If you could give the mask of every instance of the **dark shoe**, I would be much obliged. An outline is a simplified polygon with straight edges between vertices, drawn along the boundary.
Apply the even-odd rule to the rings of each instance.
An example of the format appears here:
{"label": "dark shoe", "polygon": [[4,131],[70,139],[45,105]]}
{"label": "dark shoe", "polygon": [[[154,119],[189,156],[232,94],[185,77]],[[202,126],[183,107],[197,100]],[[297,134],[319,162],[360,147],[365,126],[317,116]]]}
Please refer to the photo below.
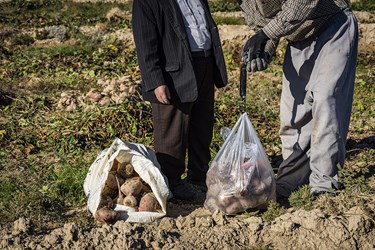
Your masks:
{"label": "dark shoe", "polygon": [[200,191],[205,192],[207,192],[206,178],[206,174],[204,173],[203,172],[197,175],[197,174],[190,170],[188,170],[187,175],[185,180],[190,184],[191,184],[200,189]]}
{"label": "dark shoe", "polygon": [[174,198],[180,200],[193,200],[195,197],[195,192],[187,185],[181,180],[176,183],[171,184],[170,186],[170,190],[172,193]]}
{"label": "dark shoe", "polygon": [[289,200],[289,198],[278,194],[276,196],[276,202],[280,204],[282,206],[286,208],[290,208],[291,206]]}
{"label": "dark shoe", "polygon": [[199,187],[200,191],[205,192],[207,192],[207,186],[205,181],[200,181],[191,179],[187,177],[186,179],[188,183],[189,183],[195,186]]}
{"label": "dark shoe", "polygon": [[320,196],[325,194],[329,196],[329,197],[333,197],[337,194],[335,192],[329,191],[317,190],[315,190],[311,192],[312,201],[313,200],[315,200],[319,198]]}

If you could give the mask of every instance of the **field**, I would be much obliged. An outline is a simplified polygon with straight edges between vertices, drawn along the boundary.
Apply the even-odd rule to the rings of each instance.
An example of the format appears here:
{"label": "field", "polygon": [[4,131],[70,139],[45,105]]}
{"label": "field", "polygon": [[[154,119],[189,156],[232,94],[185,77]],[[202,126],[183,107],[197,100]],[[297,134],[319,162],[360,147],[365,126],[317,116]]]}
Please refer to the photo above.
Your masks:
{"label": "field", "polygon": [[[307,186],[292,194],[289,200],[291,208],[272,201],[266,211],[250,210],[235,216],[226,216],[220,213],[212,215],[203,207],[204,193],[199,193],[199,199],[191,203],[182,202],[170,203],[168,217],[150,224],[133,224],[120,221],[112,225],[103,225],[96,222],[86,208],[86,200],[82,185],[91,164],[102,150],[110,146],[115,138],[142,144],[152,148],[151,105],[142,101],[137,89],[141,79],[131,29],[131,1],[96,1],[28,0],[0,1],[0,249],[231,249],[375,249],[375,4],[371,0],[353,1],[351,6],[359,20],[360,36],[354,99],[345,165],[340,168],[339,176],[345,187],[336,197],[323,196],[313,201]],[[221,126],[232,127],[244,110],[239,95],[239,67],[241,47],[252,32],[248,29],[235,1],[210,1],[210,7],[219,29],[231,84],[216,92],[214,139],[210,148],[213,158],[224,141],[220,137]],[[283,55],[286,41],[282,41],[273,62],[266,71],[248,75],[247,104],[246,109],[275,171],[281,160],[281,142],[278,136],[279,118],[278,112],[281,89]]]}

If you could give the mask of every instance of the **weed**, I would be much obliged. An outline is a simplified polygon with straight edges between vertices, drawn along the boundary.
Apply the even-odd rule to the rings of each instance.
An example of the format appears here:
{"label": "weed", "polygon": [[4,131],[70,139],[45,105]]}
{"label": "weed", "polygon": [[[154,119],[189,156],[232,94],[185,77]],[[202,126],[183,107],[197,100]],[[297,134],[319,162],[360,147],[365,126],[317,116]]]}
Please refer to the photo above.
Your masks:
{"label": "weed", "polygon": [[373,205],[375,201],[374,197],[374,191],[368,193],[364,193],[357,189],[352,189],[350,190],[345,190],[339,193],[334,197],[325,196],[323,195],[317,199],[314,203],[314,207],[321,210],[326,213],[335,215],[339,214],[343,214],[351,208],[358,207],[365,212],[367,216],[373,220],[375,220],[375,214],[373,210]]}
{"label": "weed", "polygon": [[286,212],[286,209],[283,207],[278,203],[274,201],[270,201],[268,205],[267,210],[262,214],[262,218],[267,221],[271,221],[280,216]]}
{"label": "weed", "polygon": [[62,0],[26,0],[28,1],[20,0],[12,0],[11,2],[10,0],[10,5],[15,7],[17,8],[21,8],[27,10],[33,10],[48,6],[53,5],[59,5],[64,1]]}
{"label": "weed", "polygon": [[[48,175],[51,179],[47,180],[42,188],[45,193],[49,193],[49,197],[54,197],[62,201],[65,207],[75,207],[84,205],[85,200],[85,196],[82,191],[82,187],[89,165],[86,165],[86,161],[77,161],[73,163],[76,165],[71,165],[68,161],[64,156],[60,156],[60,160],[63,164],[61,166],[57,166],[50,169]],[[76,156],[81,158],[82,156]]]}
{"label": "weed", "polygon": [[342,183],[345,188],[346,189],[351,190],[356,189],[362,192],[368,192],[371,190],[367,183],[365,176],[369,171],[370,170],[366,167],[362,168],[357,171],[338,165],[339,173],[338,172],[340,182]]}
{"label": "weed", "polygon": [[35,40],[31,36],[24,34],[19,34],[17,35],[12,37],[10,43],[14,45],[25,45],[27,46],[32,44]]}
{"label": "weed", "polygon": [[0,9],[0,22],[10,26],[19,28],[32,27],[42,27],[56,25],[66,25],[70,27],[85,25],[92,25],[98,23],[102,23],[107,21],[106,15],[111,8],[118,7],[123,10],[127,11],[131,10],[131,3],[126,3],[122,4],[116,3],[99,3],[95,4],[89,3],[74,3],[73,1],[55,0],[31,0],[27,1],[19,0],[8,3],[2,3],[2,9]]}
{"label": "weed", "polygon": [[220,0],[216,1],[209,1],[209,5],[211,13],[212,12],[219,12],[217,11],[227,12],[240,11],[240,8],[236,0],[231,0],[227,1],[223,0]]}
{"label": "weed", "polygon": [[9,178],[0,177],[0,191],[1,189],[0,196],[0,211],[3,211],[3,208],[4,210],[6,206],[5,201],[7,201],[11,200],[14,195],[19,189],[19,188],[14,182],[14,181]]}
{"label": "weed", "polygon": [[249,209],[247,210],[242,213],[241,212],[241,216],[248,217],[258,216],[259,214],[259,210]]}
{"label": "weed", "polygon": [[223,25],[221,24],[230,25],[245,25],[245,21],[244,18],[238,17],[228,17],[214,16],[214,19],[217,25]]}
{"label": "weed", "polygon": [[304,185],[296,191],[291,194],[288,200],[289,200],[291,206],[298,208],[302,208],[306,210],[311,210],[313,207],[313,199],[310,193],[311,193],[311,189],[309,185]]}
{"label": "weed", "polygon": [[362,0],[353,2],[350,4],[352,9],[358,11],[367,11],[374,12],[375,10],[375,4],[373,0]]}

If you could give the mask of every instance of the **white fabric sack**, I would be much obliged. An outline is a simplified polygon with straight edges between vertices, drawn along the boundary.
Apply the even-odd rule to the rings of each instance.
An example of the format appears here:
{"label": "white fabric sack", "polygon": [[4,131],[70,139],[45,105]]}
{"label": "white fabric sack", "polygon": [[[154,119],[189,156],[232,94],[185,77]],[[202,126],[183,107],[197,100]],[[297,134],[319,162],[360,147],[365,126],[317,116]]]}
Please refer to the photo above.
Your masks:
{"label": "white fabric sack", "polygon": [[171,195],[168,186],[166,177],[161,173],[159,164],[156,158],[155,152],[141,144],[126,142],[116,138],[110,147],[102,151],[90,167],[83,185],[85,194],[88,198],[88,209],[94,216],[98,208],[101,198],[101,194],[109,173],[116,158],[125,152],[133,154],[132,161],[131,163],[138,174],[151,188],[162,209],[162,213],[154,212],[138,212],[133,208],[117,204],[114,210],[118,211],[122,211],[120,218],[118,218],[129,222],[138,222],[142,223],[151,222],[166,215],[167,211],[167,198]]}

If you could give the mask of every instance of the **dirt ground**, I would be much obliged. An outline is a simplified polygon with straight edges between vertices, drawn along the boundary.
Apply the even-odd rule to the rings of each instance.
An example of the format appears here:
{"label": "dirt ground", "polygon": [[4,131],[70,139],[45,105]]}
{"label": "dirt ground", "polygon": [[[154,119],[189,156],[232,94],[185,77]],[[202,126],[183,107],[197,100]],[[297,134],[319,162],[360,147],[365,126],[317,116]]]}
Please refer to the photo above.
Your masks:
{"label": "dirt ground", "polygon": [[[199,192],[198,199],[192,203],[172,201],[168,203],[168,215],[162,219],[148,224],[129,223],[122,221],[118,221],[114,224],[96,224],[88,228],[83,228],[74,223],[67,223],[60,227],[44,232],[34,232],[32,222],[26,218],[21,218],[0,231],[0,249],[164,249],[268,249],[375,249],[375,236],[374,223],[359,206],[353,206],[343,214],[335,215],[324,213],[318,209],[307,211],[290,208],[286,213],[271,222],[266,221],[258,216],[226,216],[221,213],[212,214],[203,207],[205,193]],[[77,212],[71,216],[79,216],[79,212]]]}
{"label": "dirt ground", "polygon": [[[374,222],[360,206],[352,205],[345,213],[338,215],[325,213],[317,209],[308,211],[291,208],[283,215],[270,222],[259,216],[226,216],[220,213],[212,214],[202,206],[206,195],[199,191],[198,198],[192,203],[172,201],[168,203],[168,215],[163,219],[147,224],[128,223],[120,220],[114,224],[102,224],[93,222],[91,227],[82,227],[77,223],[66,223],[60,227],[42,231],[34,231],[33,222],[26,218],[20,218],[13,223],[0,228],[0,249],[164,249],[266,249],[375,249],[375,237]],[[223,25],[219,27],[223,45],[243,44],[247,34],[252,34],[245,25]],[[375,50],[375,23],[362,23],[360,27],[360,48],[364,47],[368,50]],[[79,211],[74,211],[66,216],[90,216],[86,209]],[[374,16],[368,13],[357,13],[358,19],[374,20]],[[230,76],[238,78],[238,72]],[[374,211],[374,203],[371,210]]]}

